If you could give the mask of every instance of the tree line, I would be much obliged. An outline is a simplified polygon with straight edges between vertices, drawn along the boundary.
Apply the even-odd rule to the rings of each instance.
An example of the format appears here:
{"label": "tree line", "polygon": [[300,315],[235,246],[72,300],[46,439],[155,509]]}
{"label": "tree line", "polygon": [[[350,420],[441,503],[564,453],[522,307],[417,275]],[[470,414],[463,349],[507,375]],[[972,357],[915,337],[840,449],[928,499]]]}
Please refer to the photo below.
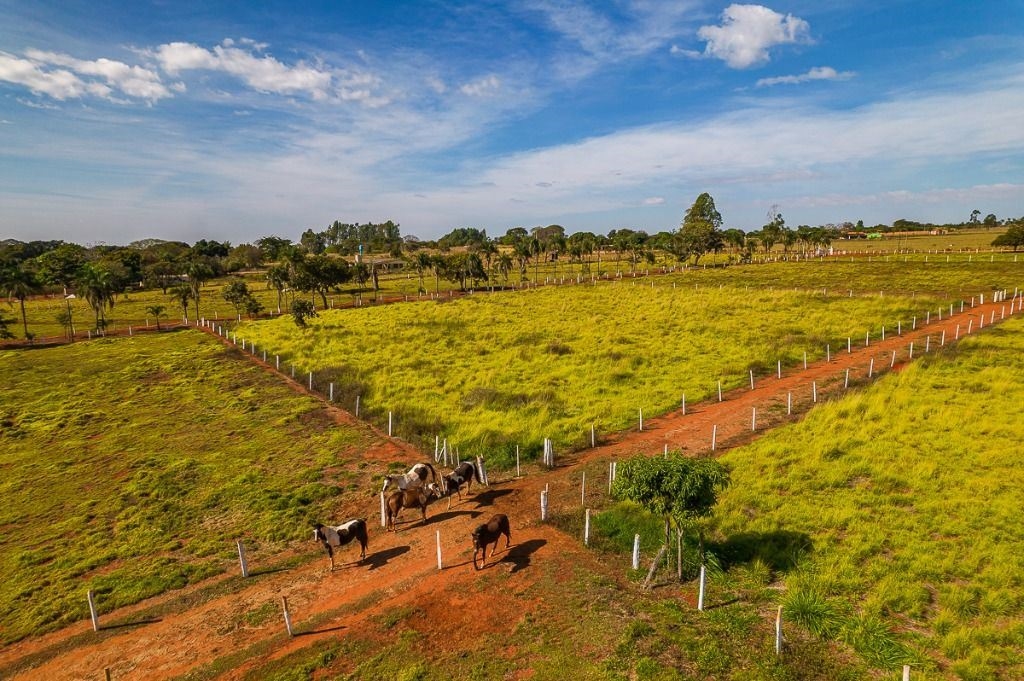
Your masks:
{"label": "tree line", "polygon": [[[630,228],[614,229],[605,234],[582,231],[568,234],[562,225],[511,228],[495,239],[479,228],[460,227],[434,241],[422,241],[411,235],[403,237],[397,222],[345,224],[337,220],[322,230],[305,229],[297,243],[275,235],[238,245],[204,239],[193,243],[150,239],[123,246],[98,245],[89,248],[61,241],[0,241],[0,292],[19,307],[24,337],[31,341],[24,305],[29,296],[61,290],[66,298],[85,298],[93,314],[92,329],[102,332],[119,293],[133,287],[159,289],[187,320],[191,310],[198,318],[203,285],[214,279],[246,270],[260,270],[269,288],[277,291],[277,312],[291,311],[299,322],[315,314],[317,300],[326,308],[328,294],[351,282],[359,294],[368,289],[378,293],[380,272],[398,267],[416,273],[422,294],[428,291],[427,277],[431,277],[435,293],[444,279],[465,290],[483,285],[506,286],[539,278],[541,263],[570,263],[586,276],[613,256],[617,268],[627,263],[631,271],[655,261],[657,253],[695,265],[707,254],[727,252],[730,262],[749,263],[756,252],[798,252],[804,255],[822,253],[835,241],[863,231],[863,222],[790,227],[774,206],[765,225],[751,232],[726,227],[710,193],[702,193],[685,213],[677,229],[653,234]],[[949,229],[977,226],[1007,226],[1007,231],[993,241],[993,246],[1024,247],[1024,219],[1000,221],[991,213],[982,220],[976,209],[965,223],[943,226]],[[244,280],[238,277],[226,285],[221,294],[239,314],[257,315],[263,309]],[[70,338],[74,338],[75,324],[70,301],[58,319]],[[15,323],[0,311],[0,337],[12,337]],[[893,226],[902,230],[931,228],[936,226],[897,219]],[[155,305],[149,310],[159,321],[167,306]],[[296,299],[296,293],[307,294],[307,300]]]}

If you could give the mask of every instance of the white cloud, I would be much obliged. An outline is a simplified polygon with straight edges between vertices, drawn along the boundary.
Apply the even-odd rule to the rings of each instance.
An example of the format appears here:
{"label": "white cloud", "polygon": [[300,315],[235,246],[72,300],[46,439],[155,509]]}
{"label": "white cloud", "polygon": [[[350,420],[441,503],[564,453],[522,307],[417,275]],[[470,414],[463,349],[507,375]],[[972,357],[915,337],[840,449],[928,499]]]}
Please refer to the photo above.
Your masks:
{"label": "white cloud", "polygon": [[809,25],[805,20],[789,15],[783,15],[764,6],[732,4],[722,12],[722,25],[703,26],[698,31],[698,36],[706,42],[705,55],[723,60],[732,68],[741,69],[765,63],[770,60],[769,49],[778,45],[809,42]]}
{"label": "white cloud", "polygon": [[[236,47],[234,41],[229,39],[209,50],[191,43],[175,42],[159,46],[153,53],[164,71],[171,75],[177,75],[186,70],[208,70],[224,72],[238,78],[255,90],[277,94],[295,94],[304,93],[316,100],[326,99],[331,92],[332,74],[308,65],[301,61],[293,66],[286,65],[269,55],[259,56],[250,51]],[[252,49],[262,51],[263,45],[243,40]],[[356,96],[350,98],[359,99],[364,97]]]}
{"label": "white cloud", "polygon": [[698,59],[704,57],[704,53],[699,51],[686,49],[682,48],[674,44],[670,48],[669,52],[673,55],[679,55],[693,59]]}
{"label": "white cloud", "polygon": [[839,81],[851,79],[857,74],[851,71],[837,72],[833,67],[814,67],[804,74],[773,77],[759,79],[756,84],[757,87],[773,86],[779,84],[798,84],[811,81],[824,80],[835,80]]}
{"label": "white cloud", "polygon": [[642,202],[644,206],[650,206],[661,205],[665,203],[665,197],[657,196],[655,197],[651,197],[645,198]]}
{"label": "white cloud", "polygon": [[104,58],[90,61],[77,59],[68,55],[34,49],[27,49],[24,55],[36,63],[67,68],[80,76],[90,76],[102,78],[107,85],[130,97],[152,101],[172,96],[170,92],[156,72],[139,66],[132,66],[125,63]]}
{"label": "white cloud", "polygon": [[501,84],[499,79],[493,73],[478,80],[466,83],[459,88],[462,93],[471,96],[483,96],[491,94],[499,89]]}
{"label": "white cloud", "polygon": [[110,88],[100,83],[85,81],[68,70],[60,69],[45,70],[41,65],[33,61],[19,58],[4,52],[0,52],[0,80],[24,86],[36,94],[43,94],[57,100],[75,99],[90,95],[108,98],[110,94]]}

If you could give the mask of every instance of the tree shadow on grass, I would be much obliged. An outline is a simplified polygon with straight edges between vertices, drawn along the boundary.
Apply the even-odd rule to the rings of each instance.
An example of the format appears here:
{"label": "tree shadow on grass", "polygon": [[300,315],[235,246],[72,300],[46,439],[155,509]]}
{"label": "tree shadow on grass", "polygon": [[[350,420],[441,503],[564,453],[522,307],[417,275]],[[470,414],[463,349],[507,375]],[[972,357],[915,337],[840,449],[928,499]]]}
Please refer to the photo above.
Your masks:
{"label": "tree shadow on grass", "polygon": [[111,624],[102,624],[97,628],[101,631],[135,627],[150,624],[158,623],[162,621],[162,618],[156,617],[146,617],[141,619],[128,621],[109,623]]}
{"label": "tree shadow on grass", "polygon": [[777,530],[769,532],[747,532],[735,534],[720,542],[708,542],[707,549],[717,557],[723,569],[759,560],[776,572],[787,572],[797,565],[803,557],[813,552],[813,543],[810,536],[805,533],[787,530]]}

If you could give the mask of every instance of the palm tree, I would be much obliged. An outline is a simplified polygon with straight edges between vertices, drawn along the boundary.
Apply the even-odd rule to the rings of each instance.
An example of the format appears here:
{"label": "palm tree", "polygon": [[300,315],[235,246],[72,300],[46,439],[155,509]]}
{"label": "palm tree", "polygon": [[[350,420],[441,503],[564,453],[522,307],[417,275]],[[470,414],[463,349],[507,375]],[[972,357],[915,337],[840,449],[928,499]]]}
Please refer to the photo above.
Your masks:
{"label": "palm tree", "polygon": [[156,325],[158,332],[160,329],[160,318],[163,314],[165,310],[165,305],[154,304],[156,305],[151,305],[146,308],[148,314],[152,314],[156,319]]}
{"label": "palm tree", "polygon": [[29,296],[39,292],[41,288],[36,272],[31,268],[27,260],[16,264],[12,263],[0,271],[0,284],[6,296],[15,298],[19,301],[21,314],[23,322],[24,335],[27,340],[32,340],[27,325],[27,320],[25,306],[25,301]]}
{"label": "palm tree", "polygon": [[187,324],[188,320],[188,306],[192,296],[191,288],[188,284],[183,282],[175,286],[170,289],[170,295],[174,301],[178,303],[182,309],[184,319]]}
{"label": "palm tree", "polygon": [[213,268],[206,262],[197,258],[193,258],[188,264],[186,271],[189,279],[188,283],[190,290],[191,296],[195,304],[196,319],[199,319],[199,307],[201,287],[214,276]]}
{"label": "palm tree", "polygon": [[115,302],[115,295],[118,287],[116,279],[111,271],[104,266],[94,263],[87,263],[80,269],[77,281],[77,287],[95,313],[96,331],[102,331],[106,324],[104,309],[113,309]]}

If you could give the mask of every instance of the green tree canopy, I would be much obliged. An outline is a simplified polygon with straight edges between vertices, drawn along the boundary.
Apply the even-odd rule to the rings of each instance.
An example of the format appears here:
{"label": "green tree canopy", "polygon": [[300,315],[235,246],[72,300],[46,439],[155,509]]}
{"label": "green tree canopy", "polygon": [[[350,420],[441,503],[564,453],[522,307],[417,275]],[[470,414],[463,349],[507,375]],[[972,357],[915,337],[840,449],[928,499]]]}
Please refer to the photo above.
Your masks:
{"label": "green tree canopy", "polygon": [[721,232],[722,218],[715,206],[714,200],[709,193],[705,192],[698,196],[694,203],[686,212],[678,232],[676,255],[682,260],[692,258],[695,265],[705,253],[716,251],[723,247],[723,238]]}

